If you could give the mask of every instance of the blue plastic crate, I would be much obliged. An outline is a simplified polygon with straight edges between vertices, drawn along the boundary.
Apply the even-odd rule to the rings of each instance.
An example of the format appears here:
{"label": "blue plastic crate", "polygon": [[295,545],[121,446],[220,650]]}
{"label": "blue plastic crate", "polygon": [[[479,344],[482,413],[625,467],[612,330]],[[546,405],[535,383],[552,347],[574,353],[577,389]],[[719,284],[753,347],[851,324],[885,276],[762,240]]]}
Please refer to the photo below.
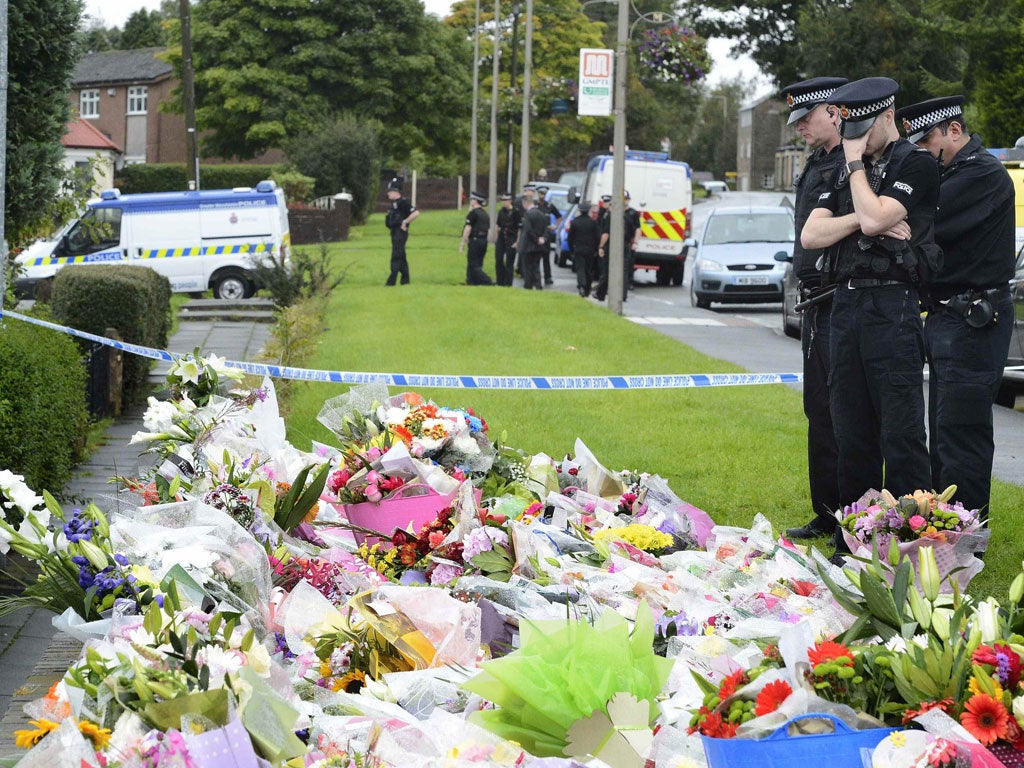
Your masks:
{"label": "blue plastic crate", "polygon": [[[860,752],[862,748],[872,749],[897,728],[880,728],[856,731],[851,729],[839,719],[829,714],[811,713],[793,718],[766,738],[756,740],[739,738],[724,739],[701,736],[709,768],[807,768],[826,760],[829,768],[863,768]],[[835,732],[829,733],[790,736],[787,731],[791,724],[802,719],[818,719],[830,721]]]}

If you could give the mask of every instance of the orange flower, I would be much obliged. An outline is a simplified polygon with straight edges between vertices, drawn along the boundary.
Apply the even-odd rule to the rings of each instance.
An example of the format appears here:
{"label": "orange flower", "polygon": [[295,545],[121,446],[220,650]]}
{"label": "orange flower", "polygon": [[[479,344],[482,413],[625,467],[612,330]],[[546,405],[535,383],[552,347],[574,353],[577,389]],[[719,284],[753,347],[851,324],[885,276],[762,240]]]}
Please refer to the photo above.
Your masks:
{"label": "orange flower", "polygon": [[1003,703],[985,694],[976,694],[965,704],[965,710],[960,717],[961,724],[976,738],[984,745],[990,745],[1007,736],[1009,715]]}
{"label": "orange flower", "polygon": [[28,749],[34,746],[49,733],[59,727],[59,723],[41,718],[37,720],[30,720],[28,724],[34,726],[34,729],[15,730],[15,746]]}
{"label": "orange flower", "polygon": [[700,730],[703,735],[714,738],[731,738],[735,737],[739,723],[731,723],[724,721],[721,714],[717,712],[713,712],[701,723]]}
{"label": "orange flower", "polygon": [[304,523],[312,523],[317,518],[319,511],[319,503],[315,502],[310,508],[304,517],[303,520]]}
{"label": "orange flower", "polygon": [[854,662],[853,655],[849,648],[839,643],[832,641],[824,641],[815,644],[814,648],[808,649],[808,658],[813,667],[821,663],[839,660],[846,656],[850,665]]}
{"label": "orange flower", "polygon": [[760,716],[773,712],[779,708],[785,700],[792,692],[791,686],[783,680],[776,680],[766,684],[757,697],[755,703],[755,715]]}
{"label": "orange flower", "polygon": [[743,670],[738,670],[723,679],[718,694],[720,699],[724,700],[733,694],[739,687],[747,682],[746,675]]}
{"label": "orange flower", "polygon": [[944,712],[949,713],[952,708],[954,703],[952,698],[945,698],[935,701],[926,701],[921,703],[919,709],[915,710],[908,708],[903,715],[902,724],[906,725],[915,717],[928,711],[934,709],[939,709]]}

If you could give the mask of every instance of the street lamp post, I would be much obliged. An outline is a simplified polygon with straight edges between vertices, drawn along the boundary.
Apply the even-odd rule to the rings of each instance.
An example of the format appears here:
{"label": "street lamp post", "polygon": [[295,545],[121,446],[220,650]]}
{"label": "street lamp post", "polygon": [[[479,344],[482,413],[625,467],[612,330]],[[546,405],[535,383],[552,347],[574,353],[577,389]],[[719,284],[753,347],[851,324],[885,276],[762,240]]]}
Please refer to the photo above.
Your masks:
{"label": "street lamp post", "polygon": [[476,0],[475,5],[474,31],[473,38],[474,47],[473,54],[472,93],[471,139],[470,158],[470,174],[469,187],[471,192],[476,186],[477,172],[479,101],[479,64],[480,36],[479,32],[480,24],[480,0]]}
{"label": "street lamp post", "polygon": [[[514,98],[516,90],[516,65],[518,34],[518,19],[520,11],[520,3],[514,3],[512,11],[512,43],[510,67],[510,88]],[[507,175],[506,191],[512,194],[514,189],[513,183],[514,177],[514,136],[515,122],[514,117],[510,116],[509,121],[508,142]]]}

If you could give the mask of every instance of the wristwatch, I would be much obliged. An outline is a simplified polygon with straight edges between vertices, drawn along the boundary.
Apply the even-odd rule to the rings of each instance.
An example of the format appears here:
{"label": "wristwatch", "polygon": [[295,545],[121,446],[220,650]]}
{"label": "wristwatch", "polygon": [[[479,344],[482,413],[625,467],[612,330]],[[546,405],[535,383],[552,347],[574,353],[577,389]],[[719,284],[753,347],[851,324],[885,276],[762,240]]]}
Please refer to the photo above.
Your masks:
{"label": "wristwatch", "polygon": [[865,166],[862,160],[854,160],[846,163],[846,168],[847,176],[851,176],[853,172],[860,171],[865,171]]}

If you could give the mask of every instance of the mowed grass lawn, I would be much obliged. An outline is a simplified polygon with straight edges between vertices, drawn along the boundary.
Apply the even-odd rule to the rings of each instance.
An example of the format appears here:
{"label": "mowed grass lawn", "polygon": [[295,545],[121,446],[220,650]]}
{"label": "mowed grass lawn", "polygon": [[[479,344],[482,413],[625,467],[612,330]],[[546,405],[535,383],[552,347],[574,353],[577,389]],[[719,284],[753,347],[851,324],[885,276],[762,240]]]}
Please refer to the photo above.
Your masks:
{"label": "mowed grass lawn", "polygon": [[[743,369],[703,355],[663,335],[608,312],[606,308],[563,292],[465,286],[465,257],[457,253],[464,211],[424,212],[412,226],[407,248],[412,282],[408,286],[383,287],[389,271],[390,241],[381,215],[373,215],[365,226],[354,228],[349,241],[329,246],[334,267],[346,277],[331,297],[317,350],[307,367],[347,371],[429,374],[544,376],[728,373]],[[705,510],[720,524],[749,527],[755,514],[763,513],[778,530],[806,522],[810,514],[807,486],[806,425],[799,393],[782,385],[630,391],[535,391],[417,389],[439,404],[472,408],[488,422],[491,436],[530,454],[541,452],[557,458],[574,451],[574,441],[580,438],[609,470],[634,469],[662,475],[679,496]],[[999,483],[993,496],[993,540],[984,572],[971,591],[1005,593],[1005,586],[1020,568],[1024,545],[1013,532],[1024,522],[1024,489]],[[299,382],[290,387],[286,407],[289,441],[305,449],[313,439],[333,445],[333,435],[315,420],[324,401],[348,390],[346,386]],[[489,251],[485,268],[493,276],[493,251]]]}

